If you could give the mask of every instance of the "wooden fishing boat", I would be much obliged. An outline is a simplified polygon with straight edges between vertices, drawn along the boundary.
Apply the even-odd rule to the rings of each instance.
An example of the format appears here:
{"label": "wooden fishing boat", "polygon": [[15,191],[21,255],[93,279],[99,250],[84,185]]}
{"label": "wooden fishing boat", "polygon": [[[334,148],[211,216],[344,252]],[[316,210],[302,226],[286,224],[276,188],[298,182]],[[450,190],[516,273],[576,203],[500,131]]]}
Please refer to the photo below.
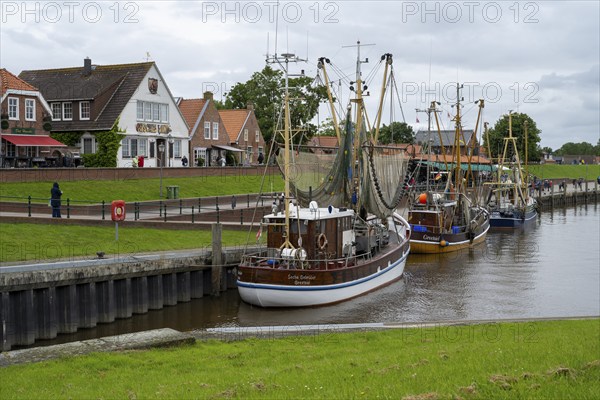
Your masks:
{"label": "wooden fishing boat", "polygon": [[[278,150],[278,161],[284,177],[285,192],[273,202],[271,213],[263,217],[257,239],[266,233],[266,246],[244,254],[238,269],[237,285],[242,301],[262,307],[294,307],[317,306],[339,302],[367,293],[401,278],[410,248],[410,228],[408,222],[394,210],[402,193],[393,189],[387,197],[386,183],[393,181],[396,186],[401,182],[409,157],[390,150],[379,151],[367,134],[373,130],[366,126],[361,95],[360,72],[357,72],[357,94],[352,103],[357,109],[354,114],[349,106],[344,132],[337,132],[339,147],[324,154],[304,146],[293,145],[289,117],[289,88],[285,88],[283,127],[281,134],[284,142]],[[295,58],[287,53],[280,62],[287,76],[288,63]],[[392,179],[376,169],[386,164],[385,171],[393,171]],[[324,70],[329,60],[321,59],[318,67]],[[358,115],[357,121],[351,124],[350,115]],[[310,177],[315,177],[313,182],[307,183]],[[399,163],[391,166],[392,161]]]}
{"label": "wooden fishing boat", "polygon": [[[456,251],[473,246],[484,241],[490,226],[488,211],[476,203],[477,195],[469,196],[466,189],[465,171],[461,165],[461,153],[462,131],[460,109],[460,101],[456,102],[457,113],[455,117],[455,136],[453,146],[453,161],[452,166],[446,165],[446,171],[453,169],[453,174],[448,173],[444,190],[430,190],[428,181],[428,189],[414,197],[408,213],[408,221],[411,226],[411,252],[416,253],[443,253]],[[432,102],[430,110],[435,115],[440,141],[443,145],[436,109],[437,102]],[[479,111],[475,132],[479,122],[483,101],[479,100]],[[457,99],[460,99],[459,88],[457,84]]]}
{"label": "wooden fishing boat", "polygon": [[512,115],[509,111],[509,129],[508,136],[504,138],[503,154],[499,159],[497,176],[494,182],[486,183],[490,190],[487,201],[488,208],[490,213],[490,224],[492,228],[505,228],[512,229],[532,225],[536,219],[538,206],[536,201],[533,197],[529,196],[527,180],[527,176],[522,167],[515,137],[512,134]]}

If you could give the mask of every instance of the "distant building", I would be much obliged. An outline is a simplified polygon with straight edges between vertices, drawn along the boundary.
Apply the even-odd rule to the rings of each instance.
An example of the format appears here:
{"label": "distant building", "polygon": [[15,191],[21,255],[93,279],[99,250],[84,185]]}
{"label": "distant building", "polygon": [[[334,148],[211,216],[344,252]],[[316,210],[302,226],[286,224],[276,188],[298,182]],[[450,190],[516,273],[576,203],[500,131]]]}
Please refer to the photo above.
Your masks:
{"label": "distant building", "polygon": [[49,132],[51,128],[51,110],[43,96],[37,88],[21,79],[5,69],[0,69],[0,94],[1,98],[0,107],[1,120],[0,135],[0,167],[10,168],[15,167],[39,167],[62,164],[63,150],[67,148],[64,144],[49,137]]}
{"label": "distant building", "polygon": [[97,133],[111,130],[117,121],[126,136],[122,141],[117,157],[117,167],[133,166],[135,157],[144,156],[144,166],[181,166],[181,156],[188,153],[188,127],[163,77],[154,62],[113,65],[93,65],[90,59],[86,58],[82,66],[69,68],[22,71],[20,78],[32,85],[37,86],[49,103],[52,117],[52,132],[82,132],[78,145],[82,154],[94,153],[98,151]]}
{"label": "distant building", "polygon": [[[445,154],[451,154],[455,139],[455,130],[444,130],[439,132],[435,131],[418,131],[415,135],[415,144],[422,146],[423,148],[427,148],[429,142],[431,145],[431,153],[440,155]],[[464,130],[461,137],[459,139],[459,143],[462,155],[468,155],[468,149],[473,149],[476,156],[479,152],[480,148],[473,130]]]}
{"label": "distant building", "polygon": [[240,162],[246,165],[257,163],[257,159],[259,154],[265,155],[265,142],[259,127],[257,118],[255,116],[253,104],[249,102],[246,109],[223,110],[219,110],[219,113],[228,133],[231,146],[242,150]]}
{"label": "distant building", "polygon": [[[189,133],[191,153],[188,158],[191,166],[216,166],[220,165],[217,161],[222,157],[226,157],[226,151],[232,152],[236,155],[244,151],[230,145],[230,138],[228,134],[219,112],[216,107],[211,92],[205,92],[202,99],[181,99],[177,103],[190,129]],[[236,156],[236,161],[240,162],[240,157]]]}

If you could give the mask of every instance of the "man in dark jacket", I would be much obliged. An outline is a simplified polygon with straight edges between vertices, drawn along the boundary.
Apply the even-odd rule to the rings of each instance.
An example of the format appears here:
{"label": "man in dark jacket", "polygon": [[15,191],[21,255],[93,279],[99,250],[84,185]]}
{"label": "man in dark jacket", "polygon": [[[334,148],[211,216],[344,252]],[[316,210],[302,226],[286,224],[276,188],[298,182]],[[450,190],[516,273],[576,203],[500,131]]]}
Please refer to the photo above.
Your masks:
{"label": "man in dark jacket", "polygon": [[61,218],[61,211],[60,213],[61,201],[62,191],[60,190],[58,182],[54,182],[53,186],[51,190],[51,198],[50,202],[52,209],[52,217],[55,218]]}

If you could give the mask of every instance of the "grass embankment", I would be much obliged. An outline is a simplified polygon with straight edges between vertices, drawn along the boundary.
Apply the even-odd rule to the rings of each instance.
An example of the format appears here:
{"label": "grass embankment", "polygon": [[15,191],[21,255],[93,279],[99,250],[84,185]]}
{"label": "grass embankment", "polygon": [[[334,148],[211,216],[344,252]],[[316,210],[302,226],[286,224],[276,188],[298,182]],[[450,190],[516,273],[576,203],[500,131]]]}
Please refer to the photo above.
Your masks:
{"label": "grass embankment", "polygon": [[[17,224],[1,224],[0,229],[0,262],[27,261],[39,261],[86,256],[96,257],[96,252],[103,251],[108,256],[147,252],[187,249],[196,249],[211,246],[212,231],[198,230],[167,230],[132,227],[119,227],[119,241],[115,242],[115,227],[100,227],[46,224],[44,225],[20,223]],[[223,230],[222,235],[223,246],[236,246],[245,244],[249,233],[242,231]]]}
{"label": "grass embankment", "polygon": [[574,179],[583,178],[590,181],[595,181],[600,174],[600,165],[567,165],[545,164],[540,165],[529,165],[528,168],[529,172],[541,179]]}
{"label": "grass embankment", "polygon": [[[112,200],[119,199],[129,202],[138,201],[159,200],[160,179],[127,179],[125,180],[86,180],[70,182],[70,181],[59,182],[63,195],[63,200],[79,201],[99,203],[103,201],[110,203]],[[188,198],[222,196],[229,196],[235,194],[257,193],[261,192],[262,176],[251,175],[247,176],[219,176],[175,178],[163,178],[163,194],[166,198],[166,187],[172,185],[179,186],[180,198]],[[23,200],[30,196],[34,199],[49,199],[52,182],[46,181],[34,182],[2,183],[0,190],[1,201],[14,200],[6,197],[18,197]],[[278,191],[283,190],[283,181],[280,175],[270,175],[265,178],[263,192]]]}
{"label": "grass embankment", "polygon": [[170,398],[258,398],[262,399],[315,398],[468,399],[472,398],[499,399],[528,398],[561,399],[597,399],[600,392],[600,320],[590,320],[457,326],[344,334],[340,333],[273,339],[250,339],[238,342],[209,341],[178,348],[91,355],[35,364],[14,366],[0,369],[0,398],[5,399],[59,398]]}

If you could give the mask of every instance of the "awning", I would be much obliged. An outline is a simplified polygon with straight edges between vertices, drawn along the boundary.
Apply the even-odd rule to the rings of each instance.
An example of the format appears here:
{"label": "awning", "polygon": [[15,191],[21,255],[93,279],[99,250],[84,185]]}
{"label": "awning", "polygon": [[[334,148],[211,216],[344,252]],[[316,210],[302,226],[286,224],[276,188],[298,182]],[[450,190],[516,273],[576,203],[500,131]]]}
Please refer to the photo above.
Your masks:
{"label": "awning", "polygon": [[67,147],[66,145],[46,135],[24,135],[2,134],[1,137],[2,139],[12,143],[17,146],[49,147]]}
{"label": "awning", "polygon": [[[498,167],[488,164],[471,164],[471,171],[496,171]],[[438,162],[431,162],[430,165],[441,170],[446,170],[446,164]],[[456,163],[448,163],[448,168],[453,170],[456,166]],[[468,170],[469,166],[468,164],[461,164],[461,170]]]}
{"label": "awning", "polygon": [[243,150],[231,146],[225,145],[212,145],[212,147],[217,148],[224,150],[235,152],[243,152]]}

